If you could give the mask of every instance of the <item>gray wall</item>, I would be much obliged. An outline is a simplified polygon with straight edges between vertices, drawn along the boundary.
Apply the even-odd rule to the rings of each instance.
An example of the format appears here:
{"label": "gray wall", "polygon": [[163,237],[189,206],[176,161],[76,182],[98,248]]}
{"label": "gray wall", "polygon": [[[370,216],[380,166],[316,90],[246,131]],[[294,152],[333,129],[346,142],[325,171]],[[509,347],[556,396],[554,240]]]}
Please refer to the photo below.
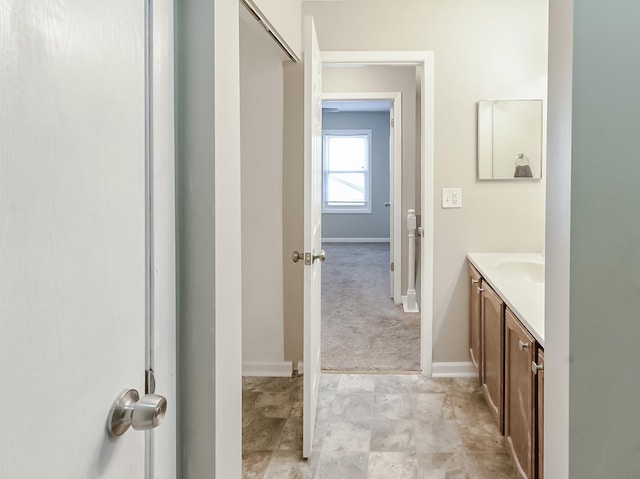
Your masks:
{"label": "gray wall", "polygon": [[322,238],[389,238],[390,218],[390,209],[384,206],[385,202],[389,201],[390,184],[389,147],[389,112],[324,112],[323,117],[323,130],[337,130],[370,129],[372,133],[371,140],[372,145],[371,154],[371,213],[322,213]]}
{"label": "gray wall", "polygon": [[547,163],[546,222],[545,254],[546,258],[545,278],[545,439],[545,478],[569,478],[569,353],[570,281],[571,173],[572,56],[573,52],[572,38],[573,0],[555,0],[549,4],[549,74]]}
{"label": "gray wall", "polygon": [[640,469],[640,413],[638,408],[640,393],[640,370],[638,366],[640,329],[640,163],[638,145],[640,130],[640,32],[638,26],[640,3],[634,0],[621,0],[613,3],[604,1],[574,2],[573,71],[573,111],[571,179],[570,388],[570,478],[583,479],[607,477],[638,477]]}
{"label": "gray wall", "polygon": [[177,271],[178,292],[177,296],[178,412],[178,478],[213,478],[215,465],[215,333],[215,269],[214,246],[215,241],[214,212],[214,65],[213,4],[203,0],[176,4],[176,38],[175,42],[176,64],[176,207],[178,260]]}

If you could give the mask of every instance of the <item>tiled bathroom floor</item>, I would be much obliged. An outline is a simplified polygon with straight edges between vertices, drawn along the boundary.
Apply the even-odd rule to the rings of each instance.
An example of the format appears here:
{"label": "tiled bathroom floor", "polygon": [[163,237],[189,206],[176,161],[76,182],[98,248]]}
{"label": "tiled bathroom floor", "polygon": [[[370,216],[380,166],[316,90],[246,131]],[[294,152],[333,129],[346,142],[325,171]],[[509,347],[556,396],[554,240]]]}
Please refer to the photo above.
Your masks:
{"label": "tiled bathroom floor", "polygon": [[302,378],[243,378],[243,479],[491,479],[511,479],[517,476],[476,380],[470,379],[430,379],[415,375],[388,375],[322,374],[314,444],[314,452],[309,460],[302,459]]}

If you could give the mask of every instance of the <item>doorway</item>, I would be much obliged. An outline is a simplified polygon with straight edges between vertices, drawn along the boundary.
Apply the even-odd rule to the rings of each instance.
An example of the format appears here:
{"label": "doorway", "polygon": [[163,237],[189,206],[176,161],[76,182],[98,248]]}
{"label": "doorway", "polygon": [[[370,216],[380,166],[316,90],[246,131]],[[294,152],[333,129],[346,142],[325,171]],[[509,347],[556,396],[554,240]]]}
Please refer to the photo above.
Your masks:
{"label": "doorway", "polygon": [[[323,267],[322,305],[322,368],[326,371],[418,371],[420,364],[420,322],[418,314],[404,314],[401,306],[402,248],[402,142],[402,92],[323,93],[323,191],[323,248],[330,259]],[[412,72],[407,69],[395,73],[407,77],[409,86],[403,85],[408,102],[416,95]],[[415,122],[408,121],[407,137],[414,138]],[[386,66],[386,74],[393,82],[392,69]],[[415,158],[414,151],[406,147],[410,159]],[[415,169],[414,161],[408,161],[407,167]],[[370,75],[380,76],[378,71],[369,71]]]}
{"label": "doorway", "polygon": [[[380,206],[383,201],[388,213],[388,233],[380,234],[380,230],[385,228],[382,223],[382,214],[377,222],[372,223],[379,226],[368,227],[368,232],[373,231],[373,239],[365,232],[364,236],[359,234],[349,236],[358,240],[352,242],[376,242],[389,239],[389,297],[393,299],[396,305],[401,303],[402,260],[395,262],[395,258],[401,258],[402,253],[400,240],[402,233],[402,215],[400,206],[402,202],[402,92],[353,92],[349,93],[331,92],[323,92],[323,117],[333,113],[348,112],[387,112],[388,120],[386,131],[379,133],[388,139],[388,146],[378,147],[389,152],[388,165],[388,179],[381,179],[378,188],[383,189],[388,184],[388,192],[382,190],[381,195],[374,199],[375,206]],[[325,229],[323,233],[323,242],[343,242],[345,238],[343,234],[338,238],[329,238],[335,235]],[[323,124],[325,129],[330,129],[331,124],[327,124],[324,117]],[[366,120],[355,120],[361,125],[367,125]]]}
{"label": "doorway", "polygon": [[[378,68],[382,74],[383,67],[408,68],[411,72],[410,82],[414,88],[415,100],[415,109],[411,117],[416,123],[417,127],[412,146],[416,151],[415,156],[418,167],[415,175],[403,179],[400,174],[395,181],[406,188],[415,188],[415,208],[420,216],[421,232],[418,253],[421,259],[421,263],[417,279],[419,297],[421,301],[420,313],[420,371],[425,375],[432,375],[432,341],[433,253],[433,70],[433,56],[431,52],[330,52],[324,51],[322,55],[325,71],[323,82],[325,95],[331,91],[351,92],[363,89],[352,79],[358,77],[356,72],[366,70],[362,67]],[[336,90],[337,86],[330,74],[334,71],[344,72],[352,69],[353,77],[341,82],[341,90]],[[406,224],[402,224],[403,233],[399,238],[406,238]],[[407,264],[406,257],[401,260],[401,264]],[[401,211],[411,207],[400,207]],[[400,261],[394,261],[396,268]],[[401,286],[406,289],[406,282]],[[407,215],[401,215],[402,220]],[[346,95],[354,93],[342,93]]]}

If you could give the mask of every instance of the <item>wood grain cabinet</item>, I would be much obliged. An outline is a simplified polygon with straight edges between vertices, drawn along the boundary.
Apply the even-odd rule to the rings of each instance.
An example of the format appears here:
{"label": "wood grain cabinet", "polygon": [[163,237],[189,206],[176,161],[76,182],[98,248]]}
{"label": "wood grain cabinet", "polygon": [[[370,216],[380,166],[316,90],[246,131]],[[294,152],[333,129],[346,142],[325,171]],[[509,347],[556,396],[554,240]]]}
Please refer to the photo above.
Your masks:
{"label": "wood grain cabinet", "polygon": [[544,350],[537,342],[532,335],[473,265],[469,263],[469,346],[471,359],[480,379],[485,398],[506,440],[507,447],[521,479],[544,479]]}
{"label": "wood grain cabinet", "polygon": [[544,350],[539,347],[537,354],[537,359],[536,364],[532,365],[532,370],[537,376],[537,405],[536,403],[537,429],[536,433],[537,441],[537,479],[544,479]]}
{"label": "wood grain cabinet", "polygon": [[501,432],[503,432],[504,369],[504,302],[483,279],[481,285],[482,298],[481,303],[481,342],[482,346],[481,359],[481,380],[483,392],[490,409],[494,416]]}
{"label": "wood grain cabinet", "polygon": [[533,365],[537,355],[537,343],[528,331],[507,307],[505,314],[505,432],[508,449],[513,459],[520,477],[524,479],[534,479],[537,467],[536,454],[537,450],[536,437],[537,424],[536,419],[537,391],[535,374],[533,370]]}
{"label": "wood grain cabinet", "polygon": [[469,345],[470,357],[478,378],[481,378],[482,353],[481,330],[481,274],[470,264],[468,264],[469,276]]}

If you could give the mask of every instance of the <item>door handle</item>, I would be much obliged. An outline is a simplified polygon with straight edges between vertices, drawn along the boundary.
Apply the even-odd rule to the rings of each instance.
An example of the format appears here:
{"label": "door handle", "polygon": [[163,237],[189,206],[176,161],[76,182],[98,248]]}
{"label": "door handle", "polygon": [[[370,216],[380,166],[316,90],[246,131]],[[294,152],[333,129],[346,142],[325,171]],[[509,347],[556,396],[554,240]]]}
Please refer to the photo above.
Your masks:
{"label": "door handle", "polygon": [[113,437],[121,436],[131,427],[136,430],[145,430],[152,429],[160,425],[166,413],[167,401],[163,396],[152,394],[147,394],[140,398],[137,390],[133,389],[124,389],[113,403],[108,417],[107,428],[109,435]]}
{"label": "door handle", "polygon": [[543,371],[544,369],[543,365],[538,365],[534,360],[531,365],[532,371],[534,375],[537,375],[539,371]]}
{"label": "door handle", "polygon": [[392,202],[388,201],[384,203],[385,208],[386,207],[390,207],[391,203]]}
{"label": "door handle", "polygon": [[326,258],[326,254],[324,250],[321,250],[317,253],[312,253],[312,262],[315,262],[316,260],[320,260],[321,263],[325,262]]}
{"label": "door handle", "polygon": [[292,257],[293,262],[296,263],[304,258],[304,265],[310,265],[317,260],[319,260],[324,263],[326,259],[326,254],[324,250],[320,250],[317,254],[314,250],[312,253],[301,253],[297,250],[293,252]]}

